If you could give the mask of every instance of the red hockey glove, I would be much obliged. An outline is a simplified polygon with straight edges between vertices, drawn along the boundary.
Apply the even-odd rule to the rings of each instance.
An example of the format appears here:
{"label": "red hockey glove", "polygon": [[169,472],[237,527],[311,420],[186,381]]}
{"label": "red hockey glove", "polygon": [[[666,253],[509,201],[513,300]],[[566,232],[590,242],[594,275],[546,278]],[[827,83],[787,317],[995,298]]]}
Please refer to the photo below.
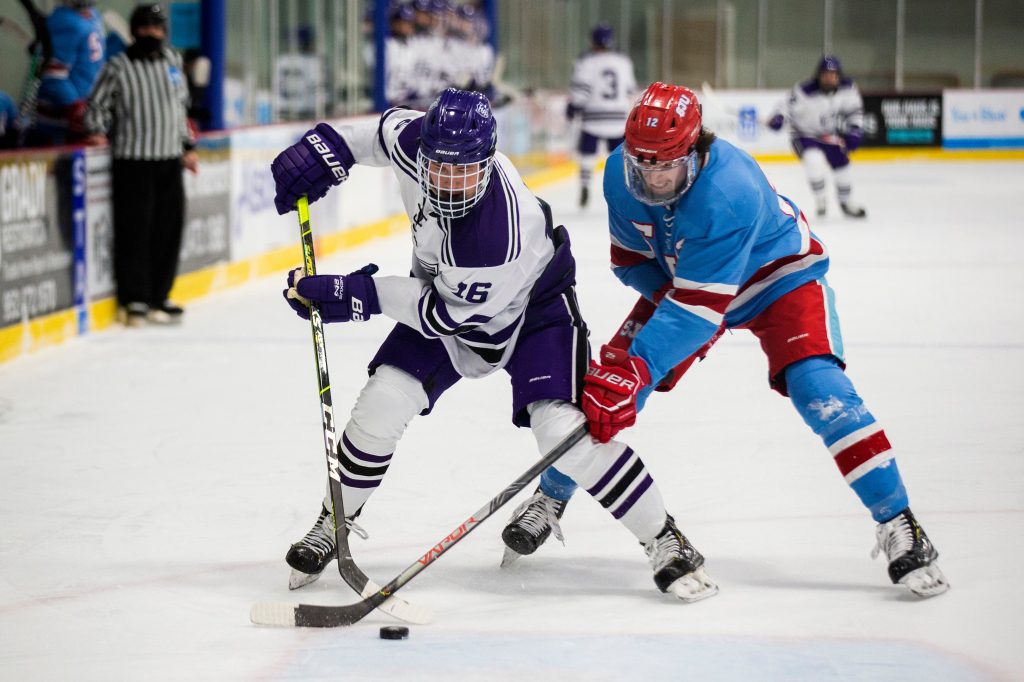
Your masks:
{"label": "red hockey glove", "polygon": [[592,361],[587,373],[582,399],[582,408],[589,422],[591,435],[603,443],[607,442],[623,429],[635,424],[637,410],[636,403],[639,392],[652,381],[645,362],[641,358],[629,355],[623,350],[604,345],[600,357],[603,364]]}
{"label": "red hockey glove", "polygon": [[[608,342],[608,346],[626,351],[631,345],[634,339],[654,313],[656,309],[656,304],[641,296],[612,339]],[[684,360],[672,369],[659,382],[655,390],[661,392],[671,391],[694,362],[705,358],[711,347],[721,336],[724,331],[724,323],[711,339],[695,353]],[[655,293],[655,300],[660,302],[669,290],[667,286]]]}

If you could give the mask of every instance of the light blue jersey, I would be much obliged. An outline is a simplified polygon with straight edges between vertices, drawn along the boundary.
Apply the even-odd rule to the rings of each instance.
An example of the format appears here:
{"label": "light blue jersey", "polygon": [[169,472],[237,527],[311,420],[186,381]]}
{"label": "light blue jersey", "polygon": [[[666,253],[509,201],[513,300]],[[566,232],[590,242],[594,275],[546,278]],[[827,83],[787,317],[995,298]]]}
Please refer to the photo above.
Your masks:
{"label": "light blue jersey", "polygon": [[[653,301],[657,292],[667,293],[631,345],[630,353],[642,358],[650,369],[654,385],[674,367],[704,345],[722,325],[728,328],[743,326],[782,295],[824,276],[828,268],[828,256],[822,243],[812,233],[795,203],[776,193],[753,158],[720,138],[711,145],[707,161],[688,192],[672,206],[649,206],[635,199],[626,189],[621,146],[607,159],[603,190],[608,204],[613,272],[622,281]],[[640,397],[646,399],[650,386]]]}
{"label": "light blue jersey", "polygon": [[57,7],[46,21],[52,39],[53,56],[44,69],[40,84],[39,99],[55,107],[65,107],[88,96],[105,59],[104,48],[105,34],[100,15],[96,9],[78,10],[68,7]]}

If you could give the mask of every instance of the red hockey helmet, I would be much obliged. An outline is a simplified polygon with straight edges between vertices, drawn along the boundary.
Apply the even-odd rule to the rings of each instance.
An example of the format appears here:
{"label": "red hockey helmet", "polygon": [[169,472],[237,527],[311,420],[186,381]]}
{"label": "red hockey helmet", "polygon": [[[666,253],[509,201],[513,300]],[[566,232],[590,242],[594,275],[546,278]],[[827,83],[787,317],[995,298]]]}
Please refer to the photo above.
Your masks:
{"label": "red hockey helmet", "polygon": [[701,107],[694,92],[688,88],[657,82],[648,87],[629,114],[625,131],[624,156],[626,184],[632,195],[646,204],[663,205],[672,203],[688,190],[696,178],[699,162],[695,146],[702,127]]}

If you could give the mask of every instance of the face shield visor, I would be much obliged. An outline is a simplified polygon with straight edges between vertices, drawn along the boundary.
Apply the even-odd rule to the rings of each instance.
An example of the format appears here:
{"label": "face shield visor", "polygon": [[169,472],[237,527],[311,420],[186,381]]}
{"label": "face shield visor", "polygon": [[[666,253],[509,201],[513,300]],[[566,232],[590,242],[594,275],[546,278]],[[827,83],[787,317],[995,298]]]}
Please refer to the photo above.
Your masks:
{"label": "face shield visor", "polygon": [[417,156],[418,178],[420,186],[434,210],[442,216],[449,218],[459,218],[464,216],[482,199],[488,184],[492,168],[492,159],[488,158],[477,163],[459,164],[436,161],[428,158],[420,149]]}
{"label": "face shield visor", "polygon": [[662,206],[672,204],[688,191],[696,178],[698,169],[698,152],[694,148],[688,155],[667,161],[650,163],[623,150],[626,186],[631,195],[644,204]]}

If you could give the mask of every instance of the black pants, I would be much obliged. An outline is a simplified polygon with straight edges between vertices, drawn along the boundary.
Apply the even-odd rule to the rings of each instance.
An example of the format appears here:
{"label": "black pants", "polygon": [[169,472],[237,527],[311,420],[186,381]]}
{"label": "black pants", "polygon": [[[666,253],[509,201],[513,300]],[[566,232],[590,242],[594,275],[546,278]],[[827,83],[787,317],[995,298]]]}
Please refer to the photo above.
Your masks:
{"label": "black pants", "polygon": [[157,161],[114,159],[112,163],[112,195],[114,223],[114,273],[119,305],[135,302],[158,306],[166,301],[176,276],[184,224],[184,194],[181,159],[174,159]]}

